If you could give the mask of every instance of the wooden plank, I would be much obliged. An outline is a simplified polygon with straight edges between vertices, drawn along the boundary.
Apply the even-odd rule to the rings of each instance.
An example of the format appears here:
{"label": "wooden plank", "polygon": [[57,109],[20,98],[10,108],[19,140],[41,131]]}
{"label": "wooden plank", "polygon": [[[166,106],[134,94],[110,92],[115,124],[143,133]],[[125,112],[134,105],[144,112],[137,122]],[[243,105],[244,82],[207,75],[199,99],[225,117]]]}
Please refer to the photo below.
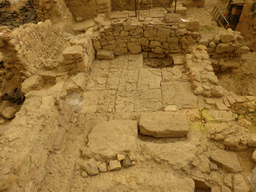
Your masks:
{"label": "wooden plank", "polygon": [[214,98],[214,100],[218,109],[222,111],[223,110],[229,110],[227,106],[223,103],[222,104],[222,99]]}
{"label": "wooden plank", "polygon": [[212,98],[205,98],[206,103],[209,104],[214,105],[215,103],[214,99]]}
{"label": "wooden plank", "polygon": [[231,106],[232,105],[237,102],[236,101],[232,96],[231,96],[227,96],[228,100]]}
{"label": "wooden plank", "polygon": [[242,98],[234,93],[232,92],[230,92],[230,93],[235,100],[240,103],[244,102]]}

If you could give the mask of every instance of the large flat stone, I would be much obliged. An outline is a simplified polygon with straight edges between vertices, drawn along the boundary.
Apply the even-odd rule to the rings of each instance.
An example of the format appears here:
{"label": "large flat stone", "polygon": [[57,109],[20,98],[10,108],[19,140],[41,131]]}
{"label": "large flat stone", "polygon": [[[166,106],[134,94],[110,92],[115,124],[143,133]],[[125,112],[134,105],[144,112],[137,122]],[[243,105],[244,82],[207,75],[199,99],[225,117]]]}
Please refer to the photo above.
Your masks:
{"label": "large flat stone", "polygon": [[121,120],[112,120],[107,122],[96,125],[92,130],[88,137],[89,141],[87,145],[89,150],[94,154],[103,158],[108,158],[115,157],[117,153],[128,152],[130,152],[136,150],[137,130],[137,121]]}
{"label": "large flat stone", "polygon": [[225,170],[233,173],[238,172],[242,170],[238,159],[236,154],[234,152],[230,152],[222,150],[214,150],[210,155],[210,160],[211,160],[216,163],[220,166]]}
{"label": "large flat stone", "polygon": [[144,135],[152,136],[157,138],[162,137],[181,137],[186,136],[189,130],[188,121],[187,123],[185,115],[179,113],[171,112],[153,112],[151,113],[146,113],[142,114],[140,120],[139,125],[140,133]]}

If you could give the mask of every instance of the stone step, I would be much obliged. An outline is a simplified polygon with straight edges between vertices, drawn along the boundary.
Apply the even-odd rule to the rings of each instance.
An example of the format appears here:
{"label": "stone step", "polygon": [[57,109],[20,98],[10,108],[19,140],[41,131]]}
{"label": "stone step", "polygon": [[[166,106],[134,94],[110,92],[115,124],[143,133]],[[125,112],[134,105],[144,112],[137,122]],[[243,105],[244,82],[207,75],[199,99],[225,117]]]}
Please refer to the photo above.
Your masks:
{"label": "stone step", "polygon": [[140,118],[139,125],[139,129],[141,134],[158,138],[171,137],[171,138],[188,136],[187,135],[187,134],[189,130],[189,126],[185,115],[180,113],[174,112],[153,112],[149,113],[143,113]]}

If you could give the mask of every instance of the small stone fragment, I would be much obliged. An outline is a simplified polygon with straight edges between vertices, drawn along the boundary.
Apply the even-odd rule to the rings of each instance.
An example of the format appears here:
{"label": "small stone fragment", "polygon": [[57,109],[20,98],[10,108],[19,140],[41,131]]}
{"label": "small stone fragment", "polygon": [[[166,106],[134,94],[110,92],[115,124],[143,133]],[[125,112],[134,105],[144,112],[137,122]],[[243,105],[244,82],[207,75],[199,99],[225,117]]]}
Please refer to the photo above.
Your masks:
{"label": "small stone fragment", "polygon": [[125,159],[125,156],[121,154],[117,154],[117,159],[119,162]]}
{"label": "small stone fragment", "polygon": [[128,157],[124,157],[126,158],[122,161],[122,166],[125,168],[127,168],[132,165],[131,162],[131,161]]}
{"label": "small stone fragment", "polygon": [[15,115],[17,111],[18,110],[12,107],[8,107],[2,112],[2,116],[6,119],[12,119]]}
{"label": "small stone fragment", "polygon": [[252,159],[255,163],[256,161],[256,151],[255,149],[252,155]]}
{"label": "small stone fragment", "polygon": [[98,168],[100,172],[107,172],[107,164],[106,163],[102,163],[98,165]]}
{"label": "small stone fragment", "polygon": [[86,171],[82,171],[81,174],[82,177],[85,178],[88,176],[87,172]]}
{"label": "small stone fragment", "polygon": [[120,170],[121,169],[121,165],[119,161],[115,160],[110,160],[108,168],[109,171],[113,171]]}
{"label": "small stone fragment", "polygon": [[131,165],[133,166],[137,164],[136,163],[135,161],[131,161]]}
{"label": "small stone fragment", "polygon": [[85,163],[81,165],[81,168],[86,171],[89,175],[95,175],[99,173],[99,171],[96,164],[96,162],[93,158],[91,159],[90,159]]}

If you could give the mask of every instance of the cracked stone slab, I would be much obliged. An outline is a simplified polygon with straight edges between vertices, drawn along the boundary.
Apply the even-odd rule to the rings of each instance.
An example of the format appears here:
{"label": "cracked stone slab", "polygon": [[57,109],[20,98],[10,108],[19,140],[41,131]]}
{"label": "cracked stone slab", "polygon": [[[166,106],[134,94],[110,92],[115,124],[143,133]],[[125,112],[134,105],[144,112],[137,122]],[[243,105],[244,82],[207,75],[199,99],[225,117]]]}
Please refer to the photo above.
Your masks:
{"label": "cracked stone slab", "polygon": [[87,145],[89,150],[94,154],[103,158],[104,159],[105,158],[109,159],[114,157],[119,153],[136,151],[137,147],[137,121],[127,120],[112,120],[107,122],[106,122],[96,125],[92,130],[88,137],[89,141]]}
{"label": "cracked stone slab", "polygon": [[182,75],[183,77],[182,70],[178,68],[163,68],[162,71],[162,76],[164,81],[182,81]]}
{"label": "cracked stone slab", "polygon": [[182,137],[186,136],[189,130],[189,125],[184,114],[172,112],[154,112],[150,113],[145,113],[141,114],[141,117],[139,123],[139,129],[141,134],[151,136],[158,138],[165,137]]}
{"label": "cracked stone slab", "polygon": [[211,152],[210,156],[210,160],[214,162],[220,166],[224,169],[229,172],[234,173],[241,171],[242,171],[238,158],[235,152],[230,152],[218,149],[218,150]]}
{"label": "cracked stone slab", "polygon": [[182,82],[174,81],[172,82],[165,82],[161,83],[162,90],[163,104],[165,106],[172,105],[176,105],[178,109],[192,109],[197,108],[198,98],[192,91],[190,82]]}

